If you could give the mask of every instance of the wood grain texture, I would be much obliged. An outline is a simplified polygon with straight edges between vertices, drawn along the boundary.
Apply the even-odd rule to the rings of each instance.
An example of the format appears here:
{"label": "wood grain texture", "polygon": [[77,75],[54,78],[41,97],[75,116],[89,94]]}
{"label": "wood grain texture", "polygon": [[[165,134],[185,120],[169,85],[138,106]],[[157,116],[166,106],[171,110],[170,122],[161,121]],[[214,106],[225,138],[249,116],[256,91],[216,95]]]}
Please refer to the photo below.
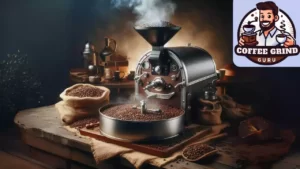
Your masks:
{"label": "wood grain texture", "polygon": [[86,128],[80,129],[80,131],[82,135],[88,136],[105,142],[111,143],[125,147],[133,149],[137,151],[156,156],[161,157],[166,157],[170,156],[184,146],[196,140],[209,134],[210,133],[210,129],[205,129],[201,130],[194,135],[181,141],[179,143],[169,147],[164,147],[157,149],[150,146],[145,145],[136,143],[129,143],[111,139],[104,136],[98,131],[86,129]]}
{"label": "wood grain texture", "polygon": [[[16,116],[14,121],[22,132],[23,138],[26,143],[36,148],[44,151],[51,154],[56,153],[61,157],[65,157],[70,160],[71,159],[87,166],[91,166],[93,160],[94,160],[91,153],[90,146],[87,139],[79,137],[64,128],[62,123],[60,122],[58,113],[54,106],[47,106],[45,107],[25,110],[18,113]],[[225,154],[215,161],[209,164],[201,165],[197,163],[190,163],[186,166],[184,165],[180,168],[190,169],[213,166],[218,166],[213,168],[218,168],[222,169],[233,168],[235,167],[233,157]],[[286,169],[295,169],[296,166],[299,165],[300,157],[299,151],[295,152],[292,152],[282,160],[275,163],[273,168],[280,168],[280,166],[287,166]],[[163,168],[171,169],[175,168],[170,165],[174,166],[178,163],[172,162]],[[123,163],[128,166],[128,162],[125,160],[118,160]]]}
{"label": "wood grain texture", "polygon": [[0,151],[0,169],[50,169],[44,167],[25,160],[12,155],[2,151]]}

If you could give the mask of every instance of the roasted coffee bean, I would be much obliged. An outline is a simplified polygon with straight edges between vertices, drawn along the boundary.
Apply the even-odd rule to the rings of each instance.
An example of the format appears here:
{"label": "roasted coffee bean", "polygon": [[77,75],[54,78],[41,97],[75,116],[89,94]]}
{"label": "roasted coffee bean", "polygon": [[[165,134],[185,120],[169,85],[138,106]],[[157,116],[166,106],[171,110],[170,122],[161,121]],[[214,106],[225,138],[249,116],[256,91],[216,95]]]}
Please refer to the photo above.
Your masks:
{"label": "roasted coffee bean", "polygon": [[81,97],[101,97],[104,92],[104,91],[96,87],[88,86],[80,86],[71,90],[66,93],[67,96],[79,97],[83,98]]}
{"label": "roasted coffee bean", "polygon": [[71,128],[76,128],[80,129],[86,127],[87,124],[91,124],[92,122],[92,124],[99,123],[99,119],[96,117],[92,117],[94,118],[88,118],[80,120],[75,122],[70,125]]}
{"label": "roasted coffee bean", "polygon": [[155,108],[159,108],[162,111],[159,113],[147,113],[142,114],[140,109],[135,109],[131,108],[135,105],[131,104],[124,104],[122,105],[118,105],[104,110],[103,114],[117,119],[131,121],[154,121],[168,119],[179,116],[183,114],[183,111],[180,109],[169,106],[164,105],[160,105],[157,107]]}
{"label": "roasted coffee bean", "polygon": [[208,145],[204,144],[195,144],[193,145],[192,145],[187,148],[183,151],[183,155],[189,159],[194,160],[216,149]]}
{"label": "roasted coffee bean", "polygon": [[92,129],[99,126],[100,123],[98,122],[94,123],[90,123],[86,125],[87,130],[88,129]]}

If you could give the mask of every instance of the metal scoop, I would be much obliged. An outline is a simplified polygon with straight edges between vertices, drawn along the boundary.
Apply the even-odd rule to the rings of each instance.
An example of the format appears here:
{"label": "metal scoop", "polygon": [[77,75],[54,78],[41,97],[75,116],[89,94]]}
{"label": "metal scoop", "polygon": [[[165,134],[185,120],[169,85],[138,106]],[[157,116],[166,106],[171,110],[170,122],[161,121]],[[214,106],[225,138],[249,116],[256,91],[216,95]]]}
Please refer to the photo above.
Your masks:
{"label": "metal scoop", "polygon": [[131,108],[136,109],[140,109],[142,114],[149,113],[161,113],[161,110],[159,109],[147,109],[146,106],[146,102],[143,100],[140,101],[140,106],[139,107],[135,105]]}

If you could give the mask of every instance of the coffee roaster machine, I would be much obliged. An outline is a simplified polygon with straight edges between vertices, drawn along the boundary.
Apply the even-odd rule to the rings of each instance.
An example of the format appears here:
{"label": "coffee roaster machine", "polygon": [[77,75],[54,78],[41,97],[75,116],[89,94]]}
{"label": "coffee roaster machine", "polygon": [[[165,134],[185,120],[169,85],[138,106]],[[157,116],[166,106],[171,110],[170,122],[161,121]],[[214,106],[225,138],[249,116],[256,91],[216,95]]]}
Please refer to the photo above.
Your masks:
{"label": "coffee roaster machine", "polygon": [[100,129],[101,133],[110,138],[126,141],[159,140],[175,137],[183,131],[185,126],[193,123],[194,116],[199,112],[199,98],[212,100],[216,99],[216,83],[218,76],[215,63],[211,55],[203,49],[189,45],[180,47],[163,47],[181,28],[170,23],[169,26],[136,26],[135,30],[152,46],[152,50],[141,56],[136,68],[135,81],[135,99],[138,104],[134,108],[140,109],[142,113],[151,111],[156,113],[157,109],[148,109],[146,105],[158,105],[162,104],[167,105],[184,110],[184,114],[174,118],[148,122],[125,121],[108,117],[102,113],[108,108],[116,105],[109,105],[105,106],[100,109]]}
{"label": "coffee roaster machine", "polygon": [[139,61],[136,70],[136,75],[135,93],[137,98],[141,101],[141,98],[163,104],[171,105],[185,110],[185,123],[187,124],[192,123],[193,115],[193,111],[197,111],[198,103],[199,98],[215,99],[216,91],[215,83],[218,79],[218,75],[216,71],[216,65],[211,55],[203,49],[190,45],[179,47],[163,47],[181,28],[172,24],[172,26],[164,27],[148,27],[136,26],[135,30],[152,46],[152,50],[143,55]]}

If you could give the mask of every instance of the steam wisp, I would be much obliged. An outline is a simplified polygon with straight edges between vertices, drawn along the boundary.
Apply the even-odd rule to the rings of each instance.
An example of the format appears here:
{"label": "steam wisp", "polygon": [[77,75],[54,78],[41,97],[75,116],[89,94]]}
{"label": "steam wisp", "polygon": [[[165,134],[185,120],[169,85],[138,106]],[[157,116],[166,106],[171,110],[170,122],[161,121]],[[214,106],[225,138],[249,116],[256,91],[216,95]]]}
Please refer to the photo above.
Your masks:
{"label": "steam wisp", "polygon": [[[209,52],[214,58],[217,68],[220,68],[227,64],[232,63],[232,51],[231,44],[227,42],[231,40],[232,36],[229,32],[232,32],[231,25],[232,16],[228,16],[220,17],[219,8],[206,8],[207,4],[203,4],[203,8],[199,9],[196,5],[190,5],[190,2],[178,1],[176,7],[176,12],[172,17],[172,13],[170,14],[170,18],[160,18],[164,15],[159,15],[157,20],[165,20],[181,27],[182,29],[164,46],[166,47],[187,46],[188,43],[202,48]],[[103,49],[104,45],[102,37],[108,36],[114,39],[118,42],[118,47],[117,52],[121,55],[127,57],[129,64],[128,70],[121,70],[126,72],[131,70],[135,71],[137,65],[139,60],[143,55],[151,50],[151,45],[140,36],[133,28],[136,22],[141,23],[146,21],[141,17],[132,13],[135,8],[142,5],[140,0],[112,0],[110,6],[116,10],[109,10],[111,11],[110,15],[115,15],[116,11],[119,16],[117,17],[112,17],[107,24],[97,27],[95,31],[89,33],[89,39],[94,42],[95,47],[99,51]],[[183,11],[179,8],[185,6],[189,7],[188,11]],[[103,18],[99,17],[99,23],[103,23]],[[231,7],[228,5],[220,9],[222,9]],[[143,1],[158,1],[156,0],[141,0]],[[171,2],[168,0],[162,0],[160,1]],[[151,2],[142,2],[146,4]],[[222,15],[225,12],[221,12]]]}
{"label": "steam wisp", "polygon": [[136,25],[140,25],[152,23],[158,23],[162,21],[170,21],[176,9],[176,4],[174,3],[170,0],[112,0],[112,3],[114,7],[119,8],[125,7],[126,8],[131,8],[133,9],[133,13],[137,15],[137,19],[135,23]]}

